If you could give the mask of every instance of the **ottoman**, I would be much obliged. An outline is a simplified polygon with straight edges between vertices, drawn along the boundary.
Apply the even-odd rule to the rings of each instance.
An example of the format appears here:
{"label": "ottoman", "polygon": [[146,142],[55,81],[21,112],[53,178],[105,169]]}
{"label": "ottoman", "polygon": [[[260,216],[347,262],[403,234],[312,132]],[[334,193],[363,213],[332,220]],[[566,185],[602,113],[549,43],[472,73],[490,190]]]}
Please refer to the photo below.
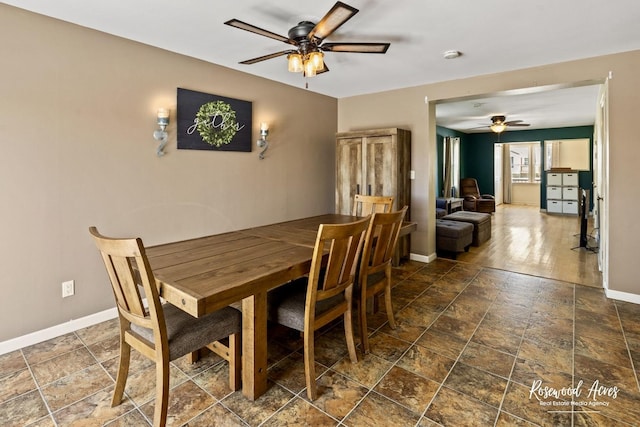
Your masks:
{"label": "ottoman", "polygon": [[491,238],[491,214],[467,211],[458,211],[441,218],[444,220],[464,222],[472,224],[474,228],[473,233],[473,246],[479,246]]}
{"label": "ottoman", "polygon": [[469,223],[457,221],[451,221],[440,219],[436,219],[436,248],[437,252],[451,252],[455,260],[457,252],[467,251],[473,240],[473,232],[474,226]]}

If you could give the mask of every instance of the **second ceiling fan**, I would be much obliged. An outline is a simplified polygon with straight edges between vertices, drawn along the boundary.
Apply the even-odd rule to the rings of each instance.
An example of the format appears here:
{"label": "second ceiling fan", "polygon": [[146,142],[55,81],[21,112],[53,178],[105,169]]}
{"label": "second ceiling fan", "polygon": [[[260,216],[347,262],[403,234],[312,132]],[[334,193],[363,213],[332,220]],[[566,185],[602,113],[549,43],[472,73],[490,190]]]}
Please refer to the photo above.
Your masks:
{"label": "second ceiling fan", "polygon": [[329,70],[324,61],[324,52],[378,53],[385,54],[391,43],[367,43],[363,42],[333,43],[323,43],[326,38],[357,13],[358,9],[338,1],[316,24],[310,21],[302,21],[288,30],[288,38],[236,19],[229,20],[224,24],[277,40],[292,45],[289,49],[239,62],[243,64],[254,64],[266,60],[286,55],[288,59],[288,70],[292,72],[300,72],[307,77],[311,77]]}
{"label": "second ceiling fan", "polygon": [[523,123],[522,124],[523,120],[518,120],[506,121],[506,116],[502,115],[496,115],[491,117],[492,124],[488,126],[494,133],[501,133],[506,130],[507,127],[526,127],[531,125],[527,123]]}

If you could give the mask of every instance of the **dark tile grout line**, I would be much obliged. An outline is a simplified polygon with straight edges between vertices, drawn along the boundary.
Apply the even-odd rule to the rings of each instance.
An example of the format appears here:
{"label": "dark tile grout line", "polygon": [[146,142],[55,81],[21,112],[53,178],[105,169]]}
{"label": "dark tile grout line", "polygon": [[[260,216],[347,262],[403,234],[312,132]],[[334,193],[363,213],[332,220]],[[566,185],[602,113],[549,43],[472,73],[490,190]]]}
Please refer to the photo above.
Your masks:
{"label": "dark tile grout line", "polygon": [[[498,407],[498,411],[494,423],[494,427],[496,426],[500,418],[500,415],[503,411],[504,402],[506,398],[507,393],[512,382],[512,376],[515,370],[515,368],[525,335],[532,315],[532,311],[530,311],[527,320],[527,327],[523,328],[518,346],[515,352],[514,358],[511,369],[508,376],[507,381],[500,403]],[[496,297],[487,311],[495,304]],[[514,414],[507,412],[511,415],[521,419],[521,418]],[[504,287],[501,286],[500,292],[504,291]],[[479,326],[481,322],[477,325]],[[539,291],[536,293],[539,294]],[[486,312],[485,315],[486,318]]]}
{"label": "dark tile grout line", "polygon": [[619,310],[618,306],[614,299],[614,305],[616,312],[621,331],[623,336],[627,352],[634,374],[638,390],[640,393],[640,383],[637,371],[631,351],[628,339],[625,330],[624,326]]}
{"label": "dark tile grout line", "polygon": [[[443,387],[452,370],[458,362],[462,354],[469,344],[473,335],[477,330],[481,322],[480,320],[464,346],[461,350],[448,373],[442,380],[430,401],[423,411],[416,425],[417,427],[423,418],[433,421],[426,416],[427,411],[440,391]],[[479,274],[482,270],[482,267],[471,280],[469,280],[463,289],[459,291],[457,296],[445,307],[443,309],[416,340],[413,345],[423,336],[426,334],[429,329],[446,311],[459,297],[468,287]],[[486,311],[483,317],[483,320],[486,316]],[[426,292],[431,286],[424,291]]]}

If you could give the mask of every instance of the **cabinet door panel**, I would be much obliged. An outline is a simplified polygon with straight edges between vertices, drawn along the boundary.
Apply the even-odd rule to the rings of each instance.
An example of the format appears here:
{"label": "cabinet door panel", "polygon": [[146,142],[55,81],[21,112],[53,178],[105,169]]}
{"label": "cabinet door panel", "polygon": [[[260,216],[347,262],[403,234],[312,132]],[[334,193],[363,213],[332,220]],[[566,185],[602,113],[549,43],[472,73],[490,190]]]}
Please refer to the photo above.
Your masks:
{"label": "cabinet door panel", "polygon": [[578,213],[578,205],[577,201],[563,201],[562,204],[562,212],[566,214],[570,214],[577,215]]}
{"label": "cabinet door panel", "polygon": [[360,194],[365,194],[364,182],[362,174],[362,166],[363,162],[362,155],[362,138],[339,139],[336,148],[337,165],[336,172],[336,213],[340,214],[351,215],[353,199],[359,188]]}
{"label": "cabinet door panel", "polygon": [[364,169],[366,174],[365,181],[366,188],[363,190],[363,194],[368,194],[378,196],[396,196],[397,190],[397,179],[398,175],[397,166],[397,145],[391,136],[386,135],[382,136],[366,137],[364,147],[365,152],[364,165]]}
{"label": "cabinet door panel", "polygon": [[547,212],[552,213],[562,213],[563,211],[562,207],[563,209],[562,201],[560,200],[548,200],[547,203]]}
{"label": "cabinet door panel", "polygon": [[547,187],[547,198],[552,199],[562,199],[562,187],[559,187],[553,186],[551,187]]}
{"label": "cabinet door panel", "polygon": [[577,201],[578,199],[578,187],[563,187],[562,190],[562,199],[568,200],[572,200]]}
{"label": "cabinet door panel", "polygon": [[562,174],[558,173],[547,173],[547,185],[558,186],[562,185]]}
{"label": "cabinet door panel", "polygon": [[578,174],[576,173],[564,173],[562,177],[562,185],[567,186],[578,186],[579,179],[578,178]]}

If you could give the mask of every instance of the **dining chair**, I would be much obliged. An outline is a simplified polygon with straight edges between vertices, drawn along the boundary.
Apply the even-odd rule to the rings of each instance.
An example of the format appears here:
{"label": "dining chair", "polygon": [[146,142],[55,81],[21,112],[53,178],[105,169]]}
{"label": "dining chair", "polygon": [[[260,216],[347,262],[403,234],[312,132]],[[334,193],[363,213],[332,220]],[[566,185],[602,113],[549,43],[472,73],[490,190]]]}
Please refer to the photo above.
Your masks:
{"label": "dining chair", "polygon": [[356,285],[356,305],[358,306],[360,334],[363,354],[369,353],[369,347],[367,323],[367,302],[369,298],[376,297],[380,294],[384,293],[386,311],[389,324],[392,329],[397,328],[393,312],[391,296],[391,284],[392,262],[397,244],[400,231],[404,217],[408,208],[406,206],[399,211],[387,213],[374,213],[366,233]]}
{"label": "dining chair", "polygon": [[365,235],[371,216],[354,222],[341,224],[323,224],[319,226],[308,277],[299,278],[268,293],[268,320],[302,332],[304,347],[304,360],[307,395],[310,400],[315,400],[317,396],[316,377],[315,373],[314,336],[315,331],[342,316],[348,352],[352,363],[357,363],[357,359],[352,322],[353,289],[357,267],[360,257]]}
{"label": "dining chair", "polygon": [[[120,360],[111,406],[120,405],[128,376],[131,347],[156,363],[156,398],[153,424],[157,427],[166,425],[169,385],[169,362],[189,354],[195,359],[199,349],[206,347],[229,362],[229,387],[234,391],[240,389],[241,371],[240,343],[241,325],[241,312],[230,307],[226,307],[198,319],[170,304],[161,304],[156,282],[148,261],[143,243],[140,238],[111,238],[101,235],[95,227],[88,228],[102,256],[113,290],[118,313],[120,330]],[[218,342],[228,337],[228,346]]]}
{"label": "dining chair", "polygon": [[352,212],[352,216],[366,216],[376,212],[391,212],[394,200],[394,196],[371,196],[358,194],[354,194],[354,202]]}

